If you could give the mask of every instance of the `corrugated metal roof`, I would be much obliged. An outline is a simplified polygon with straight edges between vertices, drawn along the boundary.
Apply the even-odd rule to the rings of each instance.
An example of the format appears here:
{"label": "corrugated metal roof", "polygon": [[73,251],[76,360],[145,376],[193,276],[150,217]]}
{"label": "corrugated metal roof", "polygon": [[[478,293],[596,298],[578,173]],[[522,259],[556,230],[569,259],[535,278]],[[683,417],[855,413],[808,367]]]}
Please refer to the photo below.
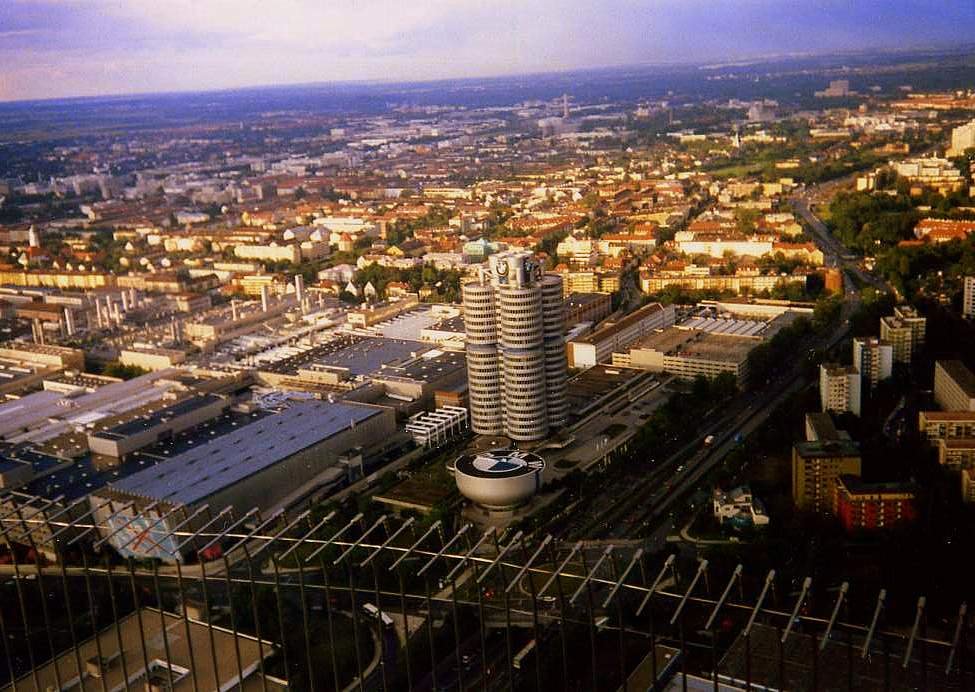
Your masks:
{"label": "corrugated metal roof", "polygon": [[157,500],[165,500],[174,504],[192,504],[333,436],[379,413],[376,409],[339,402],[314,401],[297,403],[274,415],[261,419],[182,454],[110,485],[111,489]]}

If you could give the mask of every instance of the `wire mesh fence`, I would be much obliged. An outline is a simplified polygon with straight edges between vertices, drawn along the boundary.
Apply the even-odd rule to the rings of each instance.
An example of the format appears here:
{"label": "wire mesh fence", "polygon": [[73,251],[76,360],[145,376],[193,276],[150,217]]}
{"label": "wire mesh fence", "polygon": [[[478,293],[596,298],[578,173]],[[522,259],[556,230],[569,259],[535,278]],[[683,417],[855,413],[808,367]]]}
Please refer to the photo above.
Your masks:
{"label": "wire mesh fence", "polygon": [[727,573],[702,560],[680,570],[676,556],[649,556],[640,545],[592,545],[462,525],[452,530],[439,520],[302,511],[293,515],[162,507],[124,508],[115,503],[66,503],[35,500],[0,512],[0,534],[11,547],[0,593],[0,684],[11,690],[85,689],[414,690],[578,689],[595,690],[703,689],[932,689],[967,689],[975,685],[968,667],[968,609],[961,603],[952,622],[929,622],[925,597],[917,599],[910,622],[892,621],[888,593],[871,594],[870,618],[851,622],[849,606],[856,587],[827,588],[808,578],[798,585],[778,583],[775,572],[752,574],[744,564]]}

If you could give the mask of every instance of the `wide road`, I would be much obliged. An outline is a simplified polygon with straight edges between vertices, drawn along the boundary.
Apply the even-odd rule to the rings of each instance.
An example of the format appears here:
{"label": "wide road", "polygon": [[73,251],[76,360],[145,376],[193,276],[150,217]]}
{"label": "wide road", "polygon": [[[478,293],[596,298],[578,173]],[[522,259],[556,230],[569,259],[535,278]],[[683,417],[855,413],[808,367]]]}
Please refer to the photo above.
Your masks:
{"label": "wide road", "polygon": [[829,230],[825,223],[814,214],[810,207],[812,193],[807,192],[802,195],[792,198],[792,207],[795,213],[801,217],[805,227],[811,234],[815,243],[824,253],[827,266],[842,268],[852,273],[864,284],[870,285],[879,290],[886,291],[888,287],[883,280],[863,270],[851,253]]}
{"label": "wide road", "polygon": [[[577,508],[567,523],[561,516],[547,528],[561,538],[624,538],[639,534],[651,537],[646,547],[651,550],[659,547],[666,532],[662,520],[669,522],[669,512],[674,504],[695,490],[713,469],[717,467],[738,444],[736,435],[746,436],[760,427],[785,399],[808,384],[800,372],[802,358],[797,358],[794,366],[780,372],[758,394],[743,394],[718,414],[697,427],[689,443],[663,459],[651,460],[651,469],[638,479],[627,473],[622,479],[610,483],[600,492]],[[846,269],[864,284],[887,290],[883,281],[863,270],[850,256],[850,252],[831,234],[826,226],[810,209],[809,200],[816,193],[814,189],[792,199],[793,207],[803,220],[813,239],[832,265]],[[844,302],[838,326],[827,338],[809,338],[797,352],[834,347],[849,335],[849,317],[860,303],[860,295],[854,283],[844,276]],[[714,435],[713,445],[702,447],[702,441],[705,435]]]}

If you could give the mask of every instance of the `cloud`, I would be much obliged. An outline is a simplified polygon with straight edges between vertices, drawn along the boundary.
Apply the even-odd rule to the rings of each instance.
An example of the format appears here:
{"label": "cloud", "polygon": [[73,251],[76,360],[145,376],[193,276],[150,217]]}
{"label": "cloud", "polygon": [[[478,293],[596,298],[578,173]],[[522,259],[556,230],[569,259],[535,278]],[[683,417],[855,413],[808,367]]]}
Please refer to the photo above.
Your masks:
{"label": "cloud", "polygon": [[0,64],[4,65],[3,99],[139,91],[218,88],[275,83],[371,79],[393,80],[492,75],[646,62],[689,62],[803,51],[818,52],[880,45],[901,46],[924,41],[964,40],[975,19],[975,3],[946,4],[933,12],[929,0],[857,0],[624,0],[211,0],[0,0]]}

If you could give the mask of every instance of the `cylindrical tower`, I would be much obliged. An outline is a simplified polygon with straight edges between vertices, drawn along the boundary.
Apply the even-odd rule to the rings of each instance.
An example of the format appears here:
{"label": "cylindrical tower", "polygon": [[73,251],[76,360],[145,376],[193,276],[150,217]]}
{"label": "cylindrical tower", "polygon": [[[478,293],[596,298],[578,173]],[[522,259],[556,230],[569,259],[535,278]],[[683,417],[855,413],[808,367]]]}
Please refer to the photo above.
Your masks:
{"label": "cylindrical tower", "polygon": [[468,391],[471,415],[471,428],[475,433],[483,435],[504,435],[504,429],[499,362],[497,318],[494,288],[489,283],[473,282],[462,286],[466,340],[468,375]]}
{"label": "cylindrical tower", "polygon": [[530,252],[515,251],[492,256],[480,281],[467,284],[463,287],[472,429],[479,434],[503,434],[518,442],[545,439],[552,425],[563,425],[566,417],[566,367],[564,337],[564,317],[560,278],[543,275],[540,265]]}
{"label": "cylindrical tower", "polygon": [[566,398],[567,370],[567,363],[565,343],[565,323],[562,278],[553,274],[547,274],[541,280],[544,333],[545,370],[548,422],[551,427],[563,426],[566,422],[568,407]]}
{"label": "cylindrical tower", "polygon": [[548,418],[546,398],[545,363],[541,291],[537,285],[503,287],[499,289],[500,316],[505,425],[508,436],[517,441],[530,441],[544,438],[548,432]]}

